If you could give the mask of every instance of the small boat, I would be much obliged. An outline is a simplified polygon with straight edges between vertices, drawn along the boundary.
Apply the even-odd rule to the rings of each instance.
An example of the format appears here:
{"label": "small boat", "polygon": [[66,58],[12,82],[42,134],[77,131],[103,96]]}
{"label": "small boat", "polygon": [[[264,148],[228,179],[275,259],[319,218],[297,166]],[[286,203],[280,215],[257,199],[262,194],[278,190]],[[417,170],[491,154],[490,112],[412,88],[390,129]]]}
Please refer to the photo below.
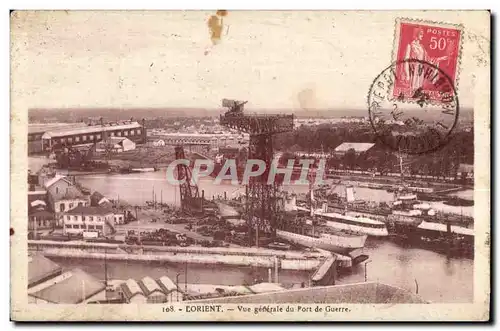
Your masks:
{"label": "small boat", "polygon": [[288,250],[292,247],[289,245],[284,243],[278,242],[275,242],[268,244],[268,248],[272,249],[281,250]]}
{"label": "small boat", "polygon": [[156,168],[133,168],[129,170],[132,172],[152,172],[156,171]]}
{"label": "small boat", "polygon": [[422,193],[417,193],[417,197],[419,200],[426,201],[441,201],[445,200],[445,198],[441,196],[436,194]]}
{"label": "small boat", "polygon": [[474,205],[474,201],[457,197],[453,197],[444,201],[443,203],[447,205],[456,206],[472,206]]}
{"label": "small boat", "polygon": [[430,231],[438,233],[446,233],[448,232],[462,236],[469,237],[474,237],[474,230],[472,229],[454,225],[447,226],[446,224],[423,221],[418,227],[418,229],[423,230]]}

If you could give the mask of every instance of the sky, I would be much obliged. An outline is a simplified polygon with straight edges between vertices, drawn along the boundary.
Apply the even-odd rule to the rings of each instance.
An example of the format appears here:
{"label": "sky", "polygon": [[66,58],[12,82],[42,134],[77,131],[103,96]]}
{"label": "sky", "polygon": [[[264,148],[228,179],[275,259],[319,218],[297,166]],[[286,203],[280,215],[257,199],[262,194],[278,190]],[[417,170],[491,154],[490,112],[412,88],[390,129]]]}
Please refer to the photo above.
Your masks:
{"label": "sky", "polygon": [[16,12],[11,19],[12,97],[18,106],[24,108],[109,107],[174,107],[219,108],[222,98],[248,100],[247,108],[282,108],[305,109],[366,108],[368,90],[375,77],[391,63],[396,17],[402,16],[459,23],[465,26],[458,90],[461,106],[473,107],[475,69],[489,59],[481,50],[488,46],[489,24],[477,24],[485,18],[484,13],[424,12],[303,12],[281,11],[257,12],[231,11],[224,17],[221,39],[215,46],[210,38],[207,21],[215,12],[206,11],[174,12],[122,12],[60,11],[56,12]]}

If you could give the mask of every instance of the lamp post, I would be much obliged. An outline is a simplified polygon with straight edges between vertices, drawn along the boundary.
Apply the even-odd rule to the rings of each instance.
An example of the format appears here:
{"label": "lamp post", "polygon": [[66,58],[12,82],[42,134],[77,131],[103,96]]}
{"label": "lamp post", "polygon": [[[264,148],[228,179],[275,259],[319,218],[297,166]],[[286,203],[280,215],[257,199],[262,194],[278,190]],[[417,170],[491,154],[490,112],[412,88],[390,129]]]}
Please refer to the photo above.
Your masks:
{"label": "lamp post", "polygon": [[187,281],[188,265],[186,261],[185,263],[185,293],[187,293],[187,283],[188,279]]}
{"label": "lamp post", "polygon": [[364,271],[364,281],[367,282],[367,265],[372,261],[370,260],[369,260],[365,262],[364,265],[365,266]]}
{"label": "lamp post", "polygon": [[179,282],[178,284],[179,280],[179,275],[180,277],[181,273],[177,273],[176,275],[176,279],[177,293],[177,303],[179,300],[179,284],[178,286]]}

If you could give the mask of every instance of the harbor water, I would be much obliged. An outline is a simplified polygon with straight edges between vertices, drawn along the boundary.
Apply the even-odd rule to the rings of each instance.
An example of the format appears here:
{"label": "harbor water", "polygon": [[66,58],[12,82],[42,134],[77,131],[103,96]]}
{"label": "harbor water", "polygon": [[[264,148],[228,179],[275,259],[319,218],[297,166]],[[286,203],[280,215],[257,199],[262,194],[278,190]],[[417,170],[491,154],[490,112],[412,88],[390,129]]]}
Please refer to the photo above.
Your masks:
{"label": "harbor water", "polygon": [[[397,286],[418,294],[428,301],[443,303],[456,303],[471,302],[473,298],[473,260],[465,257],[447,257],[446,255],[417,247],[409,247],[393,242],[388,239],[375,239],[369,238],[365,247],[365,253],[369,255],[369,262],[355,266],[351,273],[340,275],[337,284],[357,283],[365,281],[365,273],[367,281],[376,281]],[[165,172],[160,172],[120,175],[92,175],[77,178],[80,183],[113,199],[122,199],[133,205],[141,205],[154,198],[165,203],[179,204],[179,192],[177,187],[167,182]],[[243,267],[236,268],[206,265],[188,265],[188,283],[206,283],[232,285],[250,284],[256,281],[267,281],[269,271],[261,268]],[[180,272],[179,281],[182,283],[187,265],[150,263],[127,263],[112,261],[107,264],[109,278],[122,279],[134,278],[138,279],[145,276],[158,277],[165,274],[174,279]],[[209,199],[213,196],[223,196],[225,191],[228,199],[243,192],[243,188],[226,183],[215,185],[212,177],[199,180],[199,187],[205,191],[205,197]],[[104,270],[102,261],[57,259],[58,263],[67,268],[79,267],[103,280]],[[375,201],[392,201],[393,194],[385,191],[366,188],[355,188],[357,198]],[[280,282],[291,284],[308,283],[309,272],[281,271],[279,277]],[[458,215],[472,215],[473,207],[461,207],[445,206]],[[308,186],[293,186],[285,189],[299,193],[306,193]],[[339,194],[343,194],[345,187],[338,185],[334,188]],[[431,202],[434,208],[438,209],[440,203]]]}

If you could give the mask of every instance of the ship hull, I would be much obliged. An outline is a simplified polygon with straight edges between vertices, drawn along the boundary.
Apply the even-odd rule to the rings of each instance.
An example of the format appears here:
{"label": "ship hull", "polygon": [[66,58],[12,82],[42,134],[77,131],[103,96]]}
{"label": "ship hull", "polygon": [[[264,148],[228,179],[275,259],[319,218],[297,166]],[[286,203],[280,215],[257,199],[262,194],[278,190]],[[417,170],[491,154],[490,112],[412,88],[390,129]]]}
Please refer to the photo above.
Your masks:
{"label": "ship hull", "polygon": [[371,236],[381,237],[388,236],[388,231],[386,226],[379,228],[373,228],[367,227],[360,225],[351,225],[333,221],[327,221],[326,226],[336,230],[343,230],[362,234],[366,235]]}
{"label": "ship hull", "polygon": [[347,236],[327,234],[322,234],[319,238],[298,234],[292,232],[277,230],[276,233],[277,237],[290,242],[303,246],[311,248],[317,248],[340,254],[347,255],[351,252],[357,249],[363,248],[367,237],[366,235],[354,236]]}
{"label": "ship hull", "polygon": [[356,233],[364,235],[381,237],[388,236],[388,231],[385,222],[377,220],[364,216],[360,217],[356,216],[343,215],[339,213],[327,213],[317,212],[316,215],[318,215],[326,222],[326,226],[334,230],[345,231]]}

